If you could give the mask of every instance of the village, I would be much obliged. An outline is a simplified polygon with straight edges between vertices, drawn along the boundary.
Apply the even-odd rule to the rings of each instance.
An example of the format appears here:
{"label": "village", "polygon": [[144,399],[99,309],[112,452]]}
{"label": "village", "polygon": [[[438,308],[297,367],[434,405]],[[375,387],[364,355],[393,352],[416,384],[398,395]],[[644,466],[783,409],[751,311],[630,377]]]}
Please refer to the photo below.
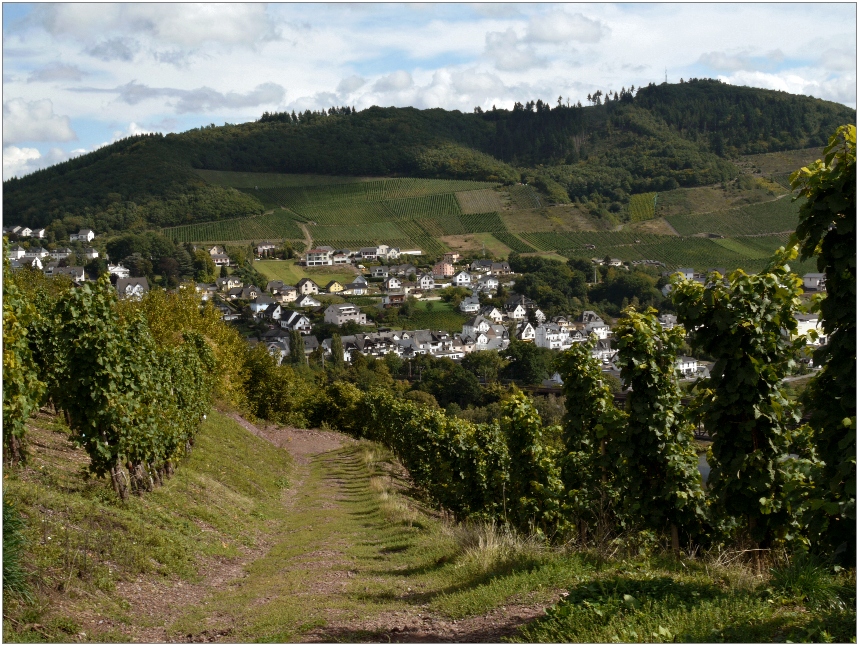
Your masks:
{"label": "village", "polygon": [[[354,267],[355,275],[351,282],[331,280],[322,285],[307,276],[290,285],[281,280],[270,280],[263,286],[248,284],[225,270],[215,283],[195,283],[195,289],[204,302],[211,301],[226,321],[255,327],[245,335],[251,346],[262,342],[279,364],[291,355],[291,332],[300,332],[307,362],[312,355],[331,360],[333,334],[320,340],[313,330],[321,323],[345,329],[341,337],[344,361],[351,362],[355,354],[377,358],[390,354],[406,360],[422,354],[459,361],[472,352],[486,351],[505,352],[513,339],[558,352],[595,337],[592,355],[602,363],[605,372],[618,376],[611,325],[596,312],[587,309],[578,316],[564,315],[547,316],[532,299],[514,292],[515,276],[508,262],[488,259],[465,260],[458,252],[445,253],[435,264],[420,266],[401,260],[422,258],[420,250],[403,250],[382,244],[355,250],[316,246],[303,253],[300,264],[308,270],[345,265]],[[330,302],[331,298],[369,297],[375,308],[401,307],[408,301],[435,302],[453,287],[470,294],[455,300],[458,312],[469,317],[458,332],[427,329],[411,330],[375,325],[357,303]],[[71,254],[89,259],[98,258],[100,251],[89,245],[96,235],[88,228],[68,236],[77,249],[63,247],[50,251],[32,243],[44,236],[44,231],[16,227],[5,232],[19,238],[30,238],[29,250],[15,244],[7,250],[12,270],[27,266],[51,276],[67,276],[77,284],[88,279],[82,266],[62,266]],[[146,277],[130,277],[128,268],[108,263],[106,267],[121,298],[140,298],[151,288]],[[677,359],[677,370],[686,380],[709,376],[710,364],[686,355]],[[797,314],[799,336],[815,329],[818,338],[807,341],[811,346],[825,342],[816,314]],[[216,268],[231,267],[232,261],[222,245],[198,246],[209,254]],[[806,292],[824,291],[823,274],[809,273],[802,277]],[[253,248],[257,259],[265,259],[280,245],[263,241]],[[689,267],[670,273],[680,273],[687,279],[705,283],[710,272],[698,273]],[[663,328],[669,329],[677,324],[675,315],[666,312],[658,317]],[[486,303],[502,289],[508,295],[501,306]],[[621,260],[593,258],[591,263],[623,267]],[[544,382],[545,386],[559,385],[557,375]],[[724,268],[713,268],[724,276]],[[669,284],[662,290],[667,296]]]}

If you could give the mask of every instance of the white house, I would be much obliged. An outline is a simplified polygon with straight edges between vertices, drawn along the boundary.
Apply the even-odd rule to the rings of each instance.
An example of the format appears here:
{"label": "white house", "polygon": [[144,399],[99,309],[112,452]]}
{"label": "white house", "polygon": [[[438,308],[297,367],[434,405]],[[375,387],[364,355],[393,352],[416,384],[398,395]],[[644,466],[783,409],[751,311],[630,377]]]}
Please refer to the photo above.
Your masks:
{"label": "white house", "polygon": [[508,318],[512,320],[525,320],[527,317],[527,310],[522,303],[517,303],[514,305],[505,305],[505,310]]}
{"label": "white house", "polygon": [[134,278],[121,278],[117,280],[116,288],[120,298],[131,298],[139,300],[149,289],[148,281],[146,277],[138,277]]}
{"label": "white house", "polygon": [[462,335],[465,337],[476,337],[478,334],[488,332],[492,327],[492,323],[480,315],[463,324],[462,331]]}
{"label": "white house", "polygon": [[290,310],[282,310],[279,323],[282,328],[292,330],[297,330],[303,334],[309,334],[312,330],[312,325],[310,319],[304,314]]}
{"label": "white house", "polygon": [[692,357],[684,356],[680,356],[676,361],[676,369],[684,376],[693,376],[698,370],[698,360]]}
{"label": "white house", "polygon": [[470,274],[465,270],[459,272],[453,277],[452,282],[454,286],[461,287],[470,287],[472,283],[472,279]]}
{"label": "white house", "polygon": [[270,305],[274,304],[274,300],[265,293],[261,293],[251,301],[249,305],[251,310],[255,316],[266,310]]}
{"label": "white house", "polygon": [[417,279],[417,283],[420,289],[424,291],[429,291],[435,289],[435,280],[432,274],[427,273],[420,275]]}
{"label": "white house", "polygon": [[808,273],[803,276],[803,285],[806,290],[819,291],[825,291],[825,274],[821,273]]}
{"label": "white house", "polygon": [[256,252],[258,256],[262,256],[271,251],[277,249],[277,245],[271,242],[266,241],[261,243],[256,246]]}
{"label": "white house", "polygon": [[357,295],[355,296],[365,295],[367,292],[367,286],[366,282],[360,282],[357,281],[344,285],[344,289],[340,293],[343,295]]}
{"label": "white house", "polygon": [[490,320],[495,324],[499,324],[503,321],[504,317],[503,313],[496,307],[491,305],[483,306],[479,311],[480,315],[481,315]]}
{"label": "white house", "polygon": [[50,256],[55,259],[60,260],[68,257],[74,252],[69,248],[59,248],[54,251],[50,252]]}
{"label": "white house", "polygon": [[295,303],[297,307],[305,308],[310,307],[316,307],[321,306],[322,303],[309,294],[305,294],[297,299]]}
{"label": "white house", "polygon": [[52,272],[53,276],[65,275],[70,277],[73,281],[82,282],[85,280],[85,273],[83,267],[55,267]]}
{"label": "white house", "polygon": [[303,278],[296,283],[296,288],[301,295],[319,294],[319,287],[312,279],[308,278]]}
{"label": "white house", "polygon": [[386,279],[389,275],[389,269],[386,265],[382,265],[371,268],[371,276],[374,278],[381,278]]}
{"label": "white house", "polygon": [[521,341],[530,342],[535,340],[536,334],[534,327],[527,320],[523,320],[517,325],[516,332],[516,338]]}
{"label": "white house", "polygon": [[44,228],[40,228],[38,229],[34,229],[31,234],[31,237],[42,239],[46,238],[46,229]]}
{"label": "white house", "polygon": [[70,241],[78,241],[89,242],[93,240],[95,236],[94,232],[90,229],[82,229],[76,234],[70,234]]}
{"label": "white house", "polygon": [[130,270],[121,265],[111,265],[109,264],[107,269],[109,274],[115,274],[119,278],[128,278],[130,275]]}
{"label": "white house", "polygon": [[99,251],[94,248],[90,247],[85,249],[83,253],[84,257],[90,259],[94,259],[99,257]]}
{"label": "white house", "polygon": [[806,335],[813,330],[817,335],[817,340],[813,341],[809,338],[807,345],[825,345],[827,338],[820,324],[819,318],[817,314],[809,314],[799,313],[795,315],[797,322],[797,330],[794,338]]}
{"label": "white house", "polygon": [[14,245],[7,250],[7,256],[11,259],[19,260],[24,257],[26,252],[24,248],[19,245]]}
{"label": "white house", "polygon": [[480,306],[479,297],[475,292],[470,296],[465,298],[460,302],[459,307],[460,311],[464,313],[476,313],[480,310]]}
{"label": "white house", "polygon": [[332,304],[324,311],[324,322],[334,324],[340,326],[347,322],[353,322],[362,325],[367,325],[367,319],[366,314],[362,313],[354,304]]}
{"label": "white house", "polygon": [[334,264],[333,259],[334,249],[327,246],[322,246],[306,251],[305,262],[306,266],[329,266]]}
{"label": "white house", "polygon": [[695,273],[693,268],[679,268],[673,273],[681,273],[684,279],[689,280],[693,280],[695,277]]}
{"label": "white house", "polygon": [[535,329],[535,336],[534,341],[537,346],[554,350],[565,350],[571,346],[567,333],[559,328],[556,324],[550,323],[545,323],[538,325]]}
{"label": "white house", "polygon": [[394,276],[390,276],[383,282],[384,290],[388,291],[401,288],[403,283],[398,278]]}
{"label": "white house", "polygon": [[28,250],[27,249],[23,255],[23,259],[33,259],[37,258],[40,259],[45,257],[49,255],[49,252],[47,250],[40,247],[34,247]]}
{"label": "white house", "polygon": [[493,291],[497,290],[499,286],[499,282],[497,278],[491,275],[485,275],[478,278],[477,286],[480,291],[486,292]]}

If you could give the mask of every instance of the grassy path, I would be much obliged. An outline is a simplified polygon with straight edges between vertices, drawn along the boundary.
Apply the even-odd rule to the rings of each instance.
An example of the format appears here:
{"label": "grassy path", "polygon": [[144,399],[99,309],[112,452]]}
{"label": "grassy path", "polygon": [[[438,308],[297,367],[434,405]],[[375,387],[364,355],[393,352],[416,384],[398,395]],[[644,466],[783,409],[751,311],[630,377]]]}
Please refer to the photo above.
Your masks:
{"label": "grassy path", "polygon": [[[517,587],[482,585],[494,576],[478,568],[445,567],[457,558],[458,542],[448,525],[419,509],[413,500],[396,492],[405,486],[392,461],[376,446],[365,443],[352,443],[311,456],[298,449],[292,487],[284,495],[284,515],[277,539],[266,554],[245,567],[245,577],[235,579],[200,604],[188,609],[167,631],[171,638],[182,640],[205,638],[229,641],[495,641],[514,632],[521,623],[541,614],[545,604],[558,596],[547,589],[524,605],[516,597]],[[536,563],[506,562],[507,573]]]}

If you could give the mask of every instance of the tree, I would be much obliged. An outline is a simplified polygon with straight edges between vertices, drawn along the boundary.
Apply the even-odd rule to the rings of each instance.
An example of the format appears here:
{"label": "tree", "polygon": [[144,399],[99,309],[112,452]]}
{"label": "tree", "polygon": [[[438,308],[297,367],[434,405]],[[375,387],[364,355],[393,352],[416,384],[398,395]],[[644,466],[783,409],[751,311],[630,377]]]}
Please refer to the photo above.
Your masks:
{"label": "tree", "polygon": [[509,362],[504,371],[505,376],[518,380],[525,384],[537,384],[550,376],[554,357],[551,350],[538,347],[534,344],[513,339],[504,353]]}
{"label": "tree", "polygon": [[791,451],[800,451],[800,435],[790,430],[800,421],[798,413],[785,396],[782,380],[792,365],[795,352],[805,340],[790,341],[798,326],[793,312],[799,309],[803,281],[790,272],[788,263],[797,256],[794,248],[778,251],[763,272],[754,276],[737,269],[728,276],[728,284],[718,281],[703,285],[692,281],[678,280],[672,293],[679,321],[690,333],[691,345],[717,359],[710,378],[700,393],[700,413],[705,428],[713,439],[711,470],[707,485],[718,509],[732,517],[744,519],[751,539],[766,546],[798,537],[802,502],[794,499],[803,487],[805,461],[790,458]]}
{"label": "tree", "polygon": [[461,366],[479,378],[483,377],[485,383],[492,383],[497,381],[501,372],[507,364],[503,357],[498,352],[486,350],[473,352],[466,355],[461,362]]}
{"label": "tree", "polygon": [[822,477],[812,505],[823,512],[815,521],[816,545],[821,545],[851,564],[855,563],[856,541],[855,525],[856,457],[856,127],[850,125],[839,127],[824,150],[824,158],[791,175],[791,185],[805,200],[801,207],[795,238],[800,245],[802,260],[816,256],[818,268],[826,277],[826,296],[816,304],[827,343],[814,352],[814,363],[822,367],[805,392],[805,404],[810,413],[816,449],[824,464]]}
{"label": "tree", "polygon": [[206,250],[199,249],[194,252],[194,267],[196,280],[200,282],[210,283],[215,281],[215,264],[210,254]]}
{"label": "tree", "polygon": [[341,336],[335,333],[332,337],[331,347],[332,361],[332,367],[336,370],[342,370],[345,364],[344,349]]}
{"label": "tree", "polygon": [[289,349],[290,362],[297,365],[301,365],[305,363],[305,347],[302,334],[297,330],[292,330],[290,333]]}
{"label": "tree", "polygon": [[693,440],[693,428],[684,415],[676,373],[677,354],[684,342],[685,332],[681,326],[667,330],[662,328],[653,308],[641,313],[627,307],[615,330],[621,378],[628,389],[626,428],[614,438],[613,445],[622,484],[622,499],[628,515],[641,521],[647,527],[658,530],[671,529],[673,551],[679,551],[679,528],[695,535],[702,525],[704,497]]}

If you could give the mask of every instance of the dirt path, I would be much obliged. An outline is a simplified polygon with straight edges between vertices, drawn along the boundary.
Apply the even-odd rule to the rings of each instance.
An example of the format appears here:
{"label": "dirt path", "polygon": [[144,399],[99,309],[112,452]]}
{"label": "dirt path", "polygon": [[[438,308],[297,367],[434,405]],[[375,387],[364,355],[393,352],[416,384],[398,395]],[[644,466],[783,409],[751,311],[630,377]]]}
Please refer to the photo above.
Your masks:
{"label": "dirt path", "polygon": [[296,222],[302,231],[304,235],[304,242],[306,246],[306,252],[313,248],[312,247],[313,242],[312,237],[310,233],[305,224],[300,222]]}
{"label": "dirt path", "polygon": [[202,567],[202,580],[195,584],[141,579],[127,584],[119,591],[139,609],[130,638],[138,642],[234,642],[257,641],[290,642],[495,642],[514,633],[520,625],[543,614],[545,603],[507,604],[482,615],[455,620],[433,611],[431,601],[445,590],[442,583],[419,576],[435,536],[424,525],[428,518],[414,510],[415,523],[394,522],[381,508],[397,494],[380,493],[373,482],[399,482],[398,489],[406,486],[403,472],[388,461],[382,474],[372,461],[373,449],[336,432],[252,424],[234,413],[231,417],[253,434],[289,451],[296,461],[283,501],[285,513],[281,529],[241,558],[228,563],[211,562]]}

